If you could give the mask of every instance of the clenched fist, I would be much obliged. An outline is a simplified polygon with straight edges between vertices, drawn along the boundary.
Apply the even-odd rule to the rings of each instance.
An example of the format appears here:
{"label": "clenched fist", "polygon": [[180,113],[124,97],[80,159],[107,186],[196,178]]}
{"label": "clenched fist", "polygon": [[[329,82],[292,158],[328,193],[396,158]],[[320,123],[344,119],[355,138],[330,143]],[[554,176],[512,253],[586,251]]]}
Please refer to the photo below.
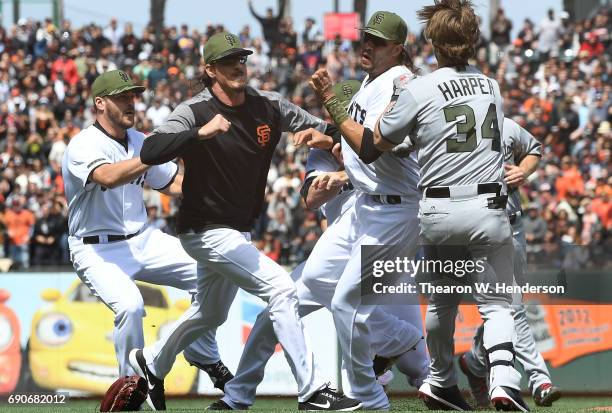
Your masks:
{"label": "clenched fist", "polygon": [[217,114],[207,123],[198,130],[198,137],[202,140],[210,139],[217,135],[228,131],[231,125],[231,124],[223,115]]}
{"label": "clenched fist", "polygon": [[330,77],[326,69],[318,69],[312,76],[309,82],[309,84],[314,91],[322,102],[325,102],[335,94],[332,90],[332,82]]}

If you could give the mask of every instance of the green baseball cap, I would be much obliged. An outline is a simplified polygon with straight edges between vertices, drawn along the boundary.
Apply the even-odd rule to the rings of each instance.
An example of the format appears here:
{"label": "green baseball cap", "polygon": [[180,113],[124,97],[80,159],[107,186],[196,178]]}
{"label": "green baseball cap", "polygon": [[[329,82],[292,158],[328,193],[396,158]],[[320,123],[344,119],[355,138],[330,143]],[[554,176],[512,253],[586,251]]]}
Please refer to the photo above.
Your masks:
{"label": "green baseball cap", "polygon": [[402,44],[405,43],[408,33],[408,27],[404,20],[398,15],[394,13],[386,11],[377,11],[372,15],[367,24],[361,31],[368,33],[374,36]]}
{"label": "green baseball cap", "polygon": [[252,54],[253,51],[243,48],[238,36],[227,32],[222,32],[214,35],[209,38],[204,47],[203,57],[206,64],[209,64],[229,56],[236,55],[244,56]]}
{"label": "green baseball cap", "polygon": [[335,84],[332,88],[333,92],[340,101],[343,106],[348,107],[351,100],[355,93],[359,90],[361,86],[361,82],[357,80],[347,80]]}
{"label": "green baseball cap", "polygon": [[92,88],[92,97],[115,95],[128,91],[133,91],[139,93],[145,92],[146,87],[134,84],[127,73],[121,70],[112,70],[104,73],[98,76],[93,83]]}

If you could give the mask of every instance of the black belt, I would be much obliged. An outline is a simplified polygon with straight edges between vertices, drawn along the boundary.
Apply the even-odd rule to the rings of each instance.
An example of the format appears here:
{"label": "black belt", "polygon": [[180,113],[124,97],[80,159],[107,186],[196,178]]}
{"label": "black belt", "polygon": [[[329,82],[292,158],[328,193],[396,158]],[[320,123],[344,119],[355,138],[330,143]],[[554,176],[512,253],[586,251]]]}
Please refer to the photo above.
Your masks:
{"label": "black belt", "polygon": [[[426,188],[425,192],[425,196],[429,198],[450,198],[450,188],[447,186],[443,187],[432,187]],[[477,191],[478,195],[492,193],[499,194],[501,190],[501,185],[497,183],[486,183],[482,184],[477,184]]]}
{"label": "black belt", "polygon": [[[129,239],[139,234],[139,232],[134,233],[126,235],[106,235],[107,241],[105,242],[110,243]],[[82,238],[83,244],[98,244],[103,243],[103,239],[101,239],[102,236],[88,236]]]}
{"label": "black belt", "polygon": [[372,196],[374,200],[374,201],[385,204],[400,204],[402,200],[401,196],[399,195],[374,195]]}
{"label": "black belt", "polygon": [[509,221],[511,225],[514,225],[517,220],[522,214],[521,210],[517,212],[509,214]]}

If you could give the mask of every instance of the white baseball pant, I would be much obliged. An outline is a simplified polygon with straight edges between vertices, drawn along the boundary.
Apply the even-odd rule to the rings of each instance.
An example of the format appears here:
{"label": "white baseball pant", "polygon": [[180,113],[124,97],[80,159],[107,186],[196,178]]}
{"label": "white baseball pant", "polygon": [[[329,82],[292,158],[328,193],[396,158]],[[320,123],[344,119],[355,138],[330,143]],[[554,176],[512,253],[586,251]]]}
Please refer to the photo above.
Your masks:
{"label": "white baseball pant", "polygon": [[[382,311],[373,311],[377,306],[361,305],[361,245],[386,245],[391,247],[388,254],[402,256],[415,256],[417,248],[418,226],[416,200],[413,204],[405,203],[394,205],[382,204],[374,200],[371,195],[360,193],[348,219],[341,225],[328,228],[316,245],[303,271],[303,281],[319,302],[331,309],[342,350],[344,365],[351,388],[346,392],[349,397],[361,400],[365,409],[389,409],[389,401],[381,385],[376,381],[372,366],[372,351],[370,343],[375,339],[370,336],[370,326],[376,325],[376,336],[386,338],[386,356],[396,356],[412,349],[421,340],[422,330],[414,326],[409,334],[397,336],[397,318]],[[407,311],[419,311],[418,306],[404,306]]]}
{"label": "white baseball pant", "polygon": [[250,241],[250,234],[223,227],[216,227],[200,233],[179,235],[181,242],[186,251],[198,261],[197,300],[182,316],[166,338],[159,340],[154,344],[145,348],[143,352],[149,368],[156,377],[164,377],[174,362],[176,355],[188,344],[205,332],[214,329],[224,322],[238,287],[268,302],[268,308],[274,331],[282,346],[286,357],[298,385],[298,400],[302,402],[307,400],[312,394],[324,386],[324,382],[317,377],[312,353],[304,336],[303,326],[298,313],[298,302],[295,287],[288,273],[275,262],[259,251]]}
{"label": "white baseball pant", "polygon": [[[126,240],[109,243],[91,244],[84,244],[80,238],[69,237],[71,260],[80,279],[89,287],[93,294],[100,298],[115,314],[113,338],[121,376],[135,374],[128,361],[129,350],[144,347],[143,326],[143,319],[145,312],[143,299],[134,281],[138,280],[154,284],[170,286],[196,294],[196,263],[185,251],[177,238],[164,233],[158,229],[146,228],[138,235]],[[211,329],[187,348],[188,357],[204,364],[211,364],[220,360],[215,337],[215,329]]]}

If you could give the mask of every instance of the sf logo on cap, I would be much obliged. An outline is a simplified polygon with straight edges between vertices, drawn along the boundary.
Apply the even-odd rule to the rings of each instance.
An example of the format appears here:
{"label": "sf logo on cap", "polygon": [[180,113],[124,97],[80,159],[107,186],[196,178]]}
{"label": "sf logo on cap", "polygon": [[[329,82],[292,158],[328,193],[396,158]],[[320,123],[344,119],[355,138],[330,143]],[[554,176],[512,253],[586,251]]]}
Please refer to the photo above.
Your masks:
{"label": "sf logo on cap", "polygon": [[230,46],[234,46],[235,43],[237,43],[236,38],[234,36],[230,35],[226,35],[225,38],[227,42]]}
{"label": "sf logo on cap", "polygon": [[128,82],[129,78],[128,76],[125,72],[121,71],[119,71],[119,75],[124,82]]}
{"label": "sf logo on cap", "polygon": [[381,13],[377,13],[379,14],[376,14],[374,23],[377,24],[381,24],[384,19],[385,15]]}

